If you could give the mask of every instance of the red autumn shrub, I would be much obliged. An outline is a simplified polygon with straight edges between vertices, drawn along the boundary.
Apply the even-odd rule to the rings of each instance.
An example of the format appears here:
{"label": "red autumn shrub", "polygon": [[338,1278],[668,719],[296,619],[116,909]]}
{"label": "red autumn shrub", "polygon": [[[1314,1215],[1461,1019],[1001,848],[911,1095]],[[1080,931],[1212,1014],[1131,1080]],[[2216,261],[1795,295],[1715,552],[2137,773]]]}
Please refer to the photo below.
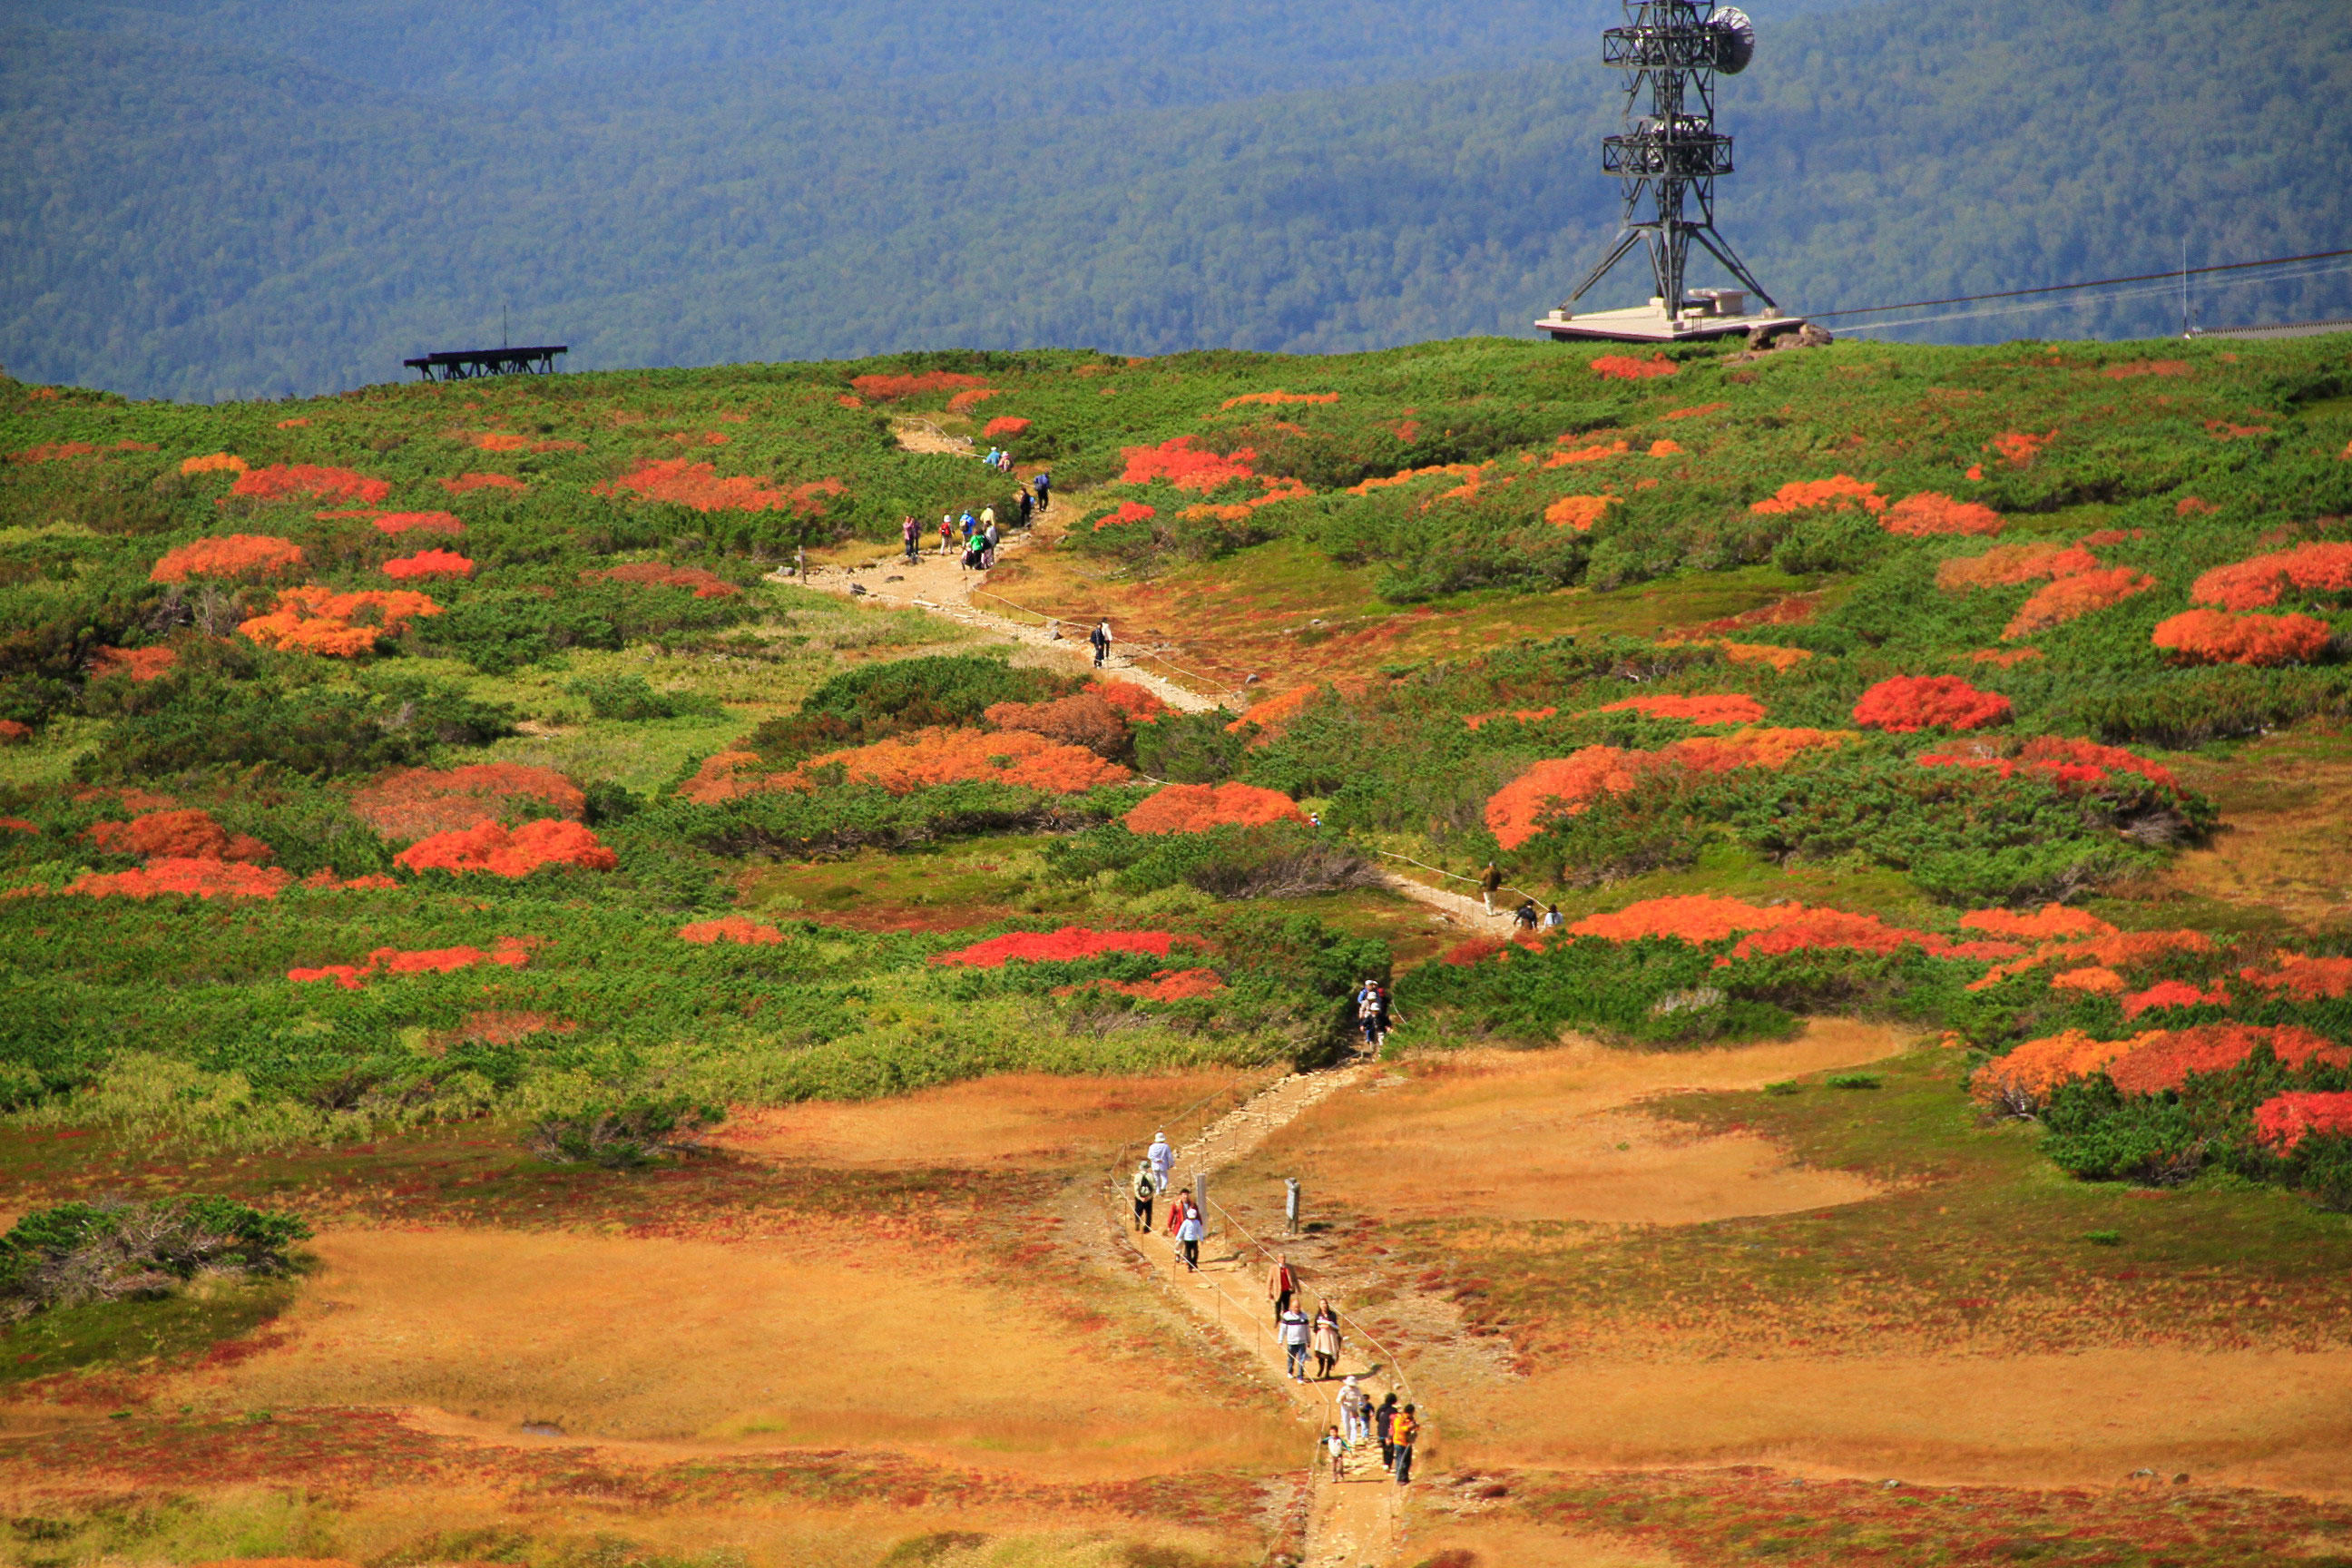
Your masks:
{"label": "red autumn shrub", "polygon": [[2191,1075],[2229,1071],[2243,1064],[2257,1046],[2267,1045],[2281,1064],[2297,1068],[2315,1062],[2335,1068],[2352,1064],[2352,1050],[2337,1047],[2315,1032],[2294,1026],[2265,1026],[2224,1023],[2156,1033],[2106,1068],[2117,1089],[2127,1095],[2146,1095],[2181,1089]]}
{"label": "red autumn shrub", "polygon": [[1138,486],[1163,479],[1179,489],[1206,493],[1232,481],[1258,478],[1251,468],[1256,455],[1254,448],[1243,447],[1227,456],[1196,448],[1193,436],[1176,437],[1157,447],[1130,447],[1121,448],[1126,467],[1117,483]]}
{"label": "red autumn shrub", "polygon": [[453,514],[446,511],[377,512],[371,520],[374,527],[385,534],[395,536],[413,531],[454,535],[465,532],[464,523]]}
{"label": "red autumn shrub", "polygon": [[580,581],[586,583],[600,580],[646,585],[666,585],[689,588],[697,598],[730,597],[739,595],[741,589],[703,568],[674,566],[659,563],[635,563],[582,574]]}
{"label": "red autumn shrub", "polygon": [[360,990],[368,977],[376,973],[446,973],[487,963],[516,969],[527,963],[531,939],[497,938],[492,952],[468,946],[407,951],[386,947],[372,951],[365,965],[331,965],[289,968],[287,980],[302,984],[331,979],[341,989]]}
{"label": "red autumn shrub", "polygon": [[2340,1000],[2352,994],[2352,957],[2339,956],[2324,957],[2283,952],[2274,957],[2270,967],[2250,966],[2239,970],[2241,979],[2265,991],[2301,1001]]}
{"label": "red autumn shrub", "polygon": [[593,870],[613,870],[618,863],[614,852],[602,845],[591,830],[572,821],[543,819],[528,823],[511,832],[497,822],[483,822],[468,829],[434,834],[396,855],[395,863],[414,871],[444,869],[458,873],[485,872],[511,879],[524,877],[543,866],[572,866]]}
{"label": "red autumn shrub", "polygon": [[887,402],[937,392],[985,387],[985,377],[960,373],[936,371],[911,374],[870,374],[854,378],[850,385],[864,399]]}
{"label": "red autumn shrub", "polygon": [[2352,1136],[2352,1091],[2293,1091],[2272,1097],[2255,1109],[2253,1122],[2256,1142],[2281,1156],[2292,1153],[2309,1134]]}
{"label": "red autumn shrub", "polygon": [[1742,694],[1668,695],[1633,697],[1598,709],[1598,712],[1635,711],[1653,718],[1675,719],[1701,725],[1754,723],[1765,718],[1765,707],[1753,697]]}
{"label": "red autumn shrub", "polygon": [[2099,569],[2095,557],[2080,545],[2065,546],[2044,542],[1997,545],[1978,555],[1948,559],[1938,565],[1936,584],[1946,592],[1965,592],[1978,588],[2011,586],[2042,578],[2062,578]]}
{"label": "red autumn shrub", "polygon": [[2121,995],[2127,988],[2127,984],[2121,974],[2106,965],[2084,965],[2054,973],[2049,982],[2051,989],[2058,991],[2077,991],[2091,994]]}
{"label": "red autumn shrub", "polygon": [[2028,467],[2044,447],[2054,440],[2057,433],[2054,429],[2044,435],[2019,432],[2009,432],[1995,437],[1984,449],[1996,452],[2013,467]]}
{"label": "red autumn shrub", "polygon": [[1961,928],[2003,938],[2048,941],[2115,935],[2116,928],[2086,911],[2053,903],[2030,914],[2001,909],[1971,911],[1959,918]]}
{"label": "red autumn shrub", "polygon": [[2312,595],[2339,595],[2352,593],[2352,542],[2314,542],[2210,570],[2197,577],[2190,594],[2196,603],[2238,612],[2272,606],[2290,588]]}
{"label": "red autumn shrub", "polygon": [[100,450],[95,444],[84,441],[68,441],[37,445],[28,448],[7,454],[6,461],[34,463],[48,461],[60,461],[96,454]]}
{"label": "red autumn shrub", "polygon": [[372,651],[383,635],[395,632],[411,618],[440,615],[443,609],[427,595],[409,590],[366,590],[341,595],[316,584],[281,590],[273,612],[240,623],[239,633],[258,644],[286,651],[304,651],[329,657],[352,657]]}
{"label": "red autumn shrub", "polygon": [[1654,354],[1648,361],[1626,355],[1603,354],[1590,362],[1592,372],[1605,379],[1637,380],[1669,376],[1678,374],[1676,363],[1661,354]]}
{"label": "red autumn shrub", "polygon": [[88,897],[125,896],[142,900],[166,895],[214,898],[253,898],[274,900],[292,878],[285,869],[218,859],[157,858],[140,868],[116,873],[86,873],[60,890],[65,894]]}
{"label": "red autumn shrub", "polygon": [[761,773],[762,759],[754,752],[720,752],[705,760],[691,777],[677,788],[677,797],[698,804],[711,805],[765,790],[789,787],[789,774]]}
{"label": "red autumn shrub", "polygon": [[790,503],[787,496],[751,476],[719,477],[714,464],[677,458],[643,460],[635,469],[609,482],[592,487],[592,494],[616,496],[625,489],[648,500],[680,504],[699,511],[740,510],[750,512],[785,509]]}
{"label": "red autumn shrub", "polygon": [[1176,942],[1203,947],[1199,939],[1163,931],[1102,931],[1071,925],[1050,933],[1013,932],[991,938],[956,951],[934,955],[933,963],[996,968],[1011,962],[1076,962],[1118,952],[1136,952],[1166,958]]}
{"label": "red autumn shrub", "polygon": [[1654,754],[1598,745],[1582,748],[1567,758],[1539,761],[1488,799],[1483,816],[1503,849],[1516,849],[1533,837],[1555,816],[1579,815],[1601,796],[1631,789],[1655,763]]}
{"label": "red autumn shrub", "polygon": [[982,433],[983,437],[992,440],[1025,434],[1031,428],[1032,421],[1026,417],[1002,416],[992,419],[984,426]]}
{"label": "red autumn shrub", "polygon": [[1455,945],[1440,956],[1441,964],[1456,967],[1470,967],[1508,951],[1510,945],[1501,939],[1490,937],[1473,937]]}
{"label": "red autumn shrub", "polygon": [[0,745],[20,743],[28,740],[34,733],[32,727],[21,721],[10,720],[0,720]]}
{"label": "red autumn shrub", "polygon": [[1751,504],[1750,512],[1759,515],[1785,515],[1813,511],[1844,511],[1859,509],[1874,514],[1884,512],[1887,504],[1873,482],[1860,481],[1842,473],[1822,480],[1785,482],[1772,498]]}
{"label": "red autumn shrub", "polygon": [[1465,716],[1465,723],[1469,730],[1475,731],[1487,723],[1506,717],[1523,722],[1536,722],[1554,716],[1558,711],[1556,707],[1547,706],[1542,708],[1507,710],[1495,710]]}
{"label": "red autumn shrub", "polygon": [[2147,1035],[2114,1041],[2095,1040],[2082,1031],[2069,1030],[2061,1034],[2025,1041],[2004,1056],[1983,1064],[1970,1079],[1970,1095],[1981,1107],[2005,1109],[2019,1114],[2033,1114],[2063,1085],[2101,1070],[2154,1036]]}
{"label": "red autumn shrub", "polygon": [[1677,766],[1701,773],[1720,773],[1745,767],[1781,767],[1804,751],[1841,745],[1854,738],[1853,731],[1835,731],[1801,728],[1746,728],[1727,735],[1698,736],[1667,744],[1655,754],[1660,764]]}
{"label": "red autumn shrub", "polygon": [[483,822],[508,818],[524,800],[551,806],[563,818],[576,820],[584,813],[585,795],[568,778],[552,769],[497,762],[449,769],[413,768],[384,773],[352,795],[352,812],[387,839],[412,839],[470,828]]}
{"label": "red autumn shrub", "polygon": [[1129,771],[1083,747],[1059,743],[1026,731],[931,728],[811,758],[781,780],[781,787],[816,788],[815,776],[837,764],[849,783],[878,785],[893,795],[966,780],[980,780],[1074,795],[1129,778]]}
{"label": "red autumn shrub", "polygon": [[210,472],[228,472],[241,475],[248,471],[248,465],[242,458],[224,452],[185,458],[179,466],[180,474],[191,476]]}
{"label": "red autumn shrub", "polygon": [[2231,998],[2226,988],[2217,985],[2207,991],[2190,983],[2178,980],[2165,980],[2141,992],[2126,994],[2119,999],[2123,1017],[2129,1020],[2147,1010],[2204,1005],[2227,1005]]}
{"label": "red autumn shrub", "polygon": [[1131,832],[1149,835],[1201,832],[1223,826],[1260,826],[1280,821],[1306,821],[1292,799],[1279,792],[1239,783],[1213,784],[1169,784],[1139,803],[1122,819]]}
{"label": "red autumn shrub", "polygon": [[2158,586],[2153,576],[2126,566],[2061,576],[2029,597],[2009,622],[2002,634],[2004,641],[2030,636],[2113,605]]}
{"label": "red autumn shrub", "polygon": [[1338,403],[1340,394],[1334,392],[1313,394],[1276,390],[1241,395],[1225,400],[1220,409],[1226,411],[1244,405],[1328,405]]}
{"label": "red autumn shrub", "polygon": [[1610,495],[1570,495],[1554,501],[1548,506],[1543,514],[1545,521],[1556,526],[1566,527],[1580,532],[1588,531],[1600,521],[1611,506],[1619,503],[1621,498]]}
{"label": "red autumn shrub", "polygon": [[183,583],[192,576],[228,579],[267,577],[300,565],[305,558],[300,548],[286,539],[270,536],[234,534],[203,539],[170,549],[156,562],[150,574],[150,581],[167,584]]}
{"label": "red autumn shrub", "polygon": [[1881,517],[1881,525],[1889,533],[1916,537],[1952,535],[1998,535],[2005,525],[2000,513],[1979,503],[1961,501],[1939,492],[1919,492],[1898,500]]}
{"label": "red autumn shrub", "polygon": [[93,825],[85,837],[102,852],[150,858],[209,859],[259,864],[276,858],[270,847],[249,835],[231,835],[203,809],[180,809],[150,813],[128,822],[102,821]]}
{"label": "red autumn shrub", "polygon": [[2178,781],[2168,769],[2120,748],[2105,746],[2082,739],[2045,736],[2034,738],[2013,758],[2001,754],[1996,742],[1980,741],[1958,743],[1917,755],[1915,761],[1921,766],[1994,770],[2005,778],[2022,773],[2063,785],[2101,786],[2116,781],[2116,774],[2131,774],[2168,789],[2178,789]]}
{"label": "red autumn shrub", "polygon": [[1001,389],[977,388],[957,393],[948,400],[948,412],[959,415],[967,414],[981,402],[1002,395]]}
{"label": "red autumn shrub", "polygon": [[2012,709],[2007,697],[1980,690],[1958,677],[1902,676],[1881,681],[1867,689],[1853,710],[1853,717],[1862,725],[1895,732],[1912,732],[1929,728],[1972,729],[2008,719]]}
{"label": "red autumn shrub", "polygon": [[2011,649],[2000,649],[1989,648],[1973,650],[1969,657],[1970,663],[2011,669],[2020,664],[2042,659],[2046,656],[2039,647],[2027,647]]}
{"label": "red autumn shrub", "polygon": [[747,945],[774,945],[783,941],[779,928],[755,922],[741,915],[730,915],[681,926],[676,933],[678,938],[692,943],[709,945],[721,942]]}
{"label": "red autumn shrub", "polygon": [[420,552],[411,556],[386,560],[382,566],[385,574],[400,581],[449,577],[464,578],[472,575],[476,564],[470,558],[436,548]]}
{"label": "red autumn shrub", "polygon": [[454,497],[486,489],[523,490],[528,488],[523,480],[505,474],[484,472],[469,472],[441,479],[436,481]]}
{"label": "red autumn shrub", "polygon": [[1242,716],[1224,726],[1229,732],[1241,732],[1247,725],[1260,726],[1262,742],[1276,738],[1312,703],[1320,688],[1309,685],[1255,702]]}
{"label": "red autumn shrub", "polygon": [[[1568,445],[1579,437],[1566,435],[1558,439],[1561,448],[1546,458],[1541,466],[1547,469],[1592,463],[1628,454],[1631,449],[1628,440],[1601,441],[1578,448]],[[1386,479],[1370,479],[1352,489],[1350,493],[1363,494],[1381,486],[1404,482],[1429,474],[1452,474],[1475,480],[1481,470],[1476,465],[1447,465],[1409,470]]]}
{"label": "red autumn shrub", "polygon": [[1142,502],[1129,500],[1095,520],[1093,529],[1098,531],[1106,527],[1122,525],[1149,521],[1156,516],[1156,509]]}
{"label": "red autumn shrub", "polygon": [[1732,959],[1822,950],[1846,950],[1889,954],[1908,944],[1933,952],[1948,952],[1952,944],[1938,935],[1888,925],[1877,917],[1827,909],[1787,906],[1797,912],[1760,931],[1743,937],[1729,952]]}
{"label": "red autumn shrub", "polygon": [[1055,995],[1069,995],[1093,990],[1108,991],[1149,1001],[1171,1002],[1214,995],[1226,988],[1221,977],[1213,969],[1198,968],[1157,971],[1150,981],[1126,982],[1100,979],[1055,988]]}
{"label": "red autumn shrub", "polygon": [[1134,682],[1112,679],[1097,679],[1086,689],[1100,697],[1132,723],[1152,721],[1174,710],[1150,689]]}
{"label": "red autumn shrub", "polygon": [[2154,646],[2169,653],[2178,664],[2231,663],[2252,666],[2273,666],[2310,662],[2324,654],[2334,636],[2328,623],[2305,616],[2235,615],[2214,609],[2192,609],[2158,622],[2151,636]]}
{"label": "red autumn shrub", "polygon": [[1002,730],[1028,731],[1061,744],[1082,746],[1102,757],[1115,757],[1126,748],[1130,735],[1124,716],[1099,695],[1088,690],[1041,703],[1005,702],[992,705],[983,711],[984,720]]}
{"label": "red autumn shrub", "polygon": [[267,500],[295,499],[349,500],[373,504],[387,498],[393,486],[387,481],[372,479],[348,468],[306,465],[276,465],[242,472],[231,487],[231,495]]}
{"label": "red autumn shrub", "polygon": [[100,646],[92,649],[91,677],[96,679],[123,677],[142,683],[158,679],[176,664],[178,656],[174,649],[165,647],[122,648]]}

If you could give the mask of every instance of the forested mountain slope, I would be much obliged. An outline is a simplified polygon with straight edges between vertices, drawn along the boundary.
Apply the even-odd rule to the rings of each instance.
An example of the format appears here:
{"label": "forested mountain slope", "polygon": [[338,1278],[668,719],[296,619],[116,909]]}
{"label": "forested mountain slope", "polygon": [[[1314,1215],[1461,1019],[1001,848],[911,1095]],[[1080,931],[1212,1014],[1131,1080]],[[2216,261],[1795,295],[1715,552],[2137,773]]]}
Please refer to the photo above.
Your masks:
{"label": "forested mountain slope", "polygon": [[[12,5],[1,31],[0,361],[19,375],[186,398],[309,392],[390,377],[404,354],[482,341],[510,301],[518,340],[570,342],[574,368],[850,354],[906,346],[1085,344],[1139,353],[1208,345],[1328,352],[1482,330],[1513,331],[1570,288],[1615,221],[1594,142],[1616,117],[1613,78],[1593,63],[1608,6],[1412,7],[1360,0],[1276,14],[1232,4],[1137,19],[1059,3],[940,19],[864,5],[787,16],[736,5],[603,5],[550,19],[534,7],[328,6],[312,0],[185,0],[134,6]],[[1742,140],[1723,220],[1764,279],[1796,308],[1822,310],[2166,267],[2286,253],[2340,244],[2351,174],[2352,28],[2326,0],[2266,5],[2261,28],[2212,0],[2063,6],[1937,3],[1834,11],[1764,6],[1759,63],[1725,90],[1724,121]],[[1950,337],[2161,331],[2178,321],[2178,300],[2158,292],[2095,310],[1945,322]],[[2345,272],[2209,297],[2213,321],[2352,312]]]}

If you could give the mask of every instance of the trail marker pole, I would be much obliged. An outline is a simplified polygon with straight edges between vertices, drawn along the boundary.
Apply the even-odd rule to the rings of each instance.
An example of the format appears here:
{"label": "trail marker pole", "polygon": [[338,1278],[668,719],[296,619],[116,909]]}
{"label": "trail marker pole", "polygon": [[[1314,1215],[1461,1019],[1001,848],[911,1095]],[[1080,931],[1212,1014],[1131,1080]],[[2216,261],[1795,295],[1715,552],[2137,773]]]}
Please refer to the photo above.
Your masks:
{"label": "trail marker pole", "polygon": [[1300,1182],[1296,1178],[1286,1178],[1286,1234],[1295,1237],[1298,1233],[1301,1204]]}

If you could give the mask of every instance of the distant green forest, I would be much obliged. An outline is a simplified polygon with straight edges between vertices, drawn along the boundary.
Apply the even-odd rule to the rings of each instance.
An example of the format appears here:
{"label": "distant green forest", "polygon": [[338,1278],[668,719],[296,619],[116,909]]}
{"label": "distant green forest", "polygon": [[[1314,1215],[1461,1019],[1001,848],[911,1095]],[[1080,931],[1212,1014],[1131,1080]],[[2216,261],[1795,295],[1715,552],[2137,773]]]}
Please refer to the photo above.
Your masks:
{"label": "distant green forest", "polygon": [[[1282,8],[1227,0],[1149,12],[1045,0],[950,13],[856,0],[794,8],[735,0],[596,0],[578,5],[451,0],[4,0],[0,11],[0,363],[16,376],[184,399],[300,395],[397,377],[404,355],[495,341],[508,303],[515,340],[570,342],[572,369],[862,355],[905,347],[1072,345],[1144,354],[1200,346],[1331,352],[1487,331],[1517,334],[1566,294],[1613,231],[1616,205],[1595,147],[1619,110],[1596,38],[1613,5],[1333,0]],[[1784,304],[1816,311],[2172,267],[2334,247],[2352,241],[2352,13],[2338,0],[1926,1],[1847,9],[1760,4],[1758,63],[1721,93],[1741,167],[1723,187],[1723,226]],[[2178,331],[2179,300],[2161,286],[2090,308],[1969,317],[1906,329],[1910,337],[2125,336]],[[2352,268],[2200,291],[2206,324],[2352,315]]]}

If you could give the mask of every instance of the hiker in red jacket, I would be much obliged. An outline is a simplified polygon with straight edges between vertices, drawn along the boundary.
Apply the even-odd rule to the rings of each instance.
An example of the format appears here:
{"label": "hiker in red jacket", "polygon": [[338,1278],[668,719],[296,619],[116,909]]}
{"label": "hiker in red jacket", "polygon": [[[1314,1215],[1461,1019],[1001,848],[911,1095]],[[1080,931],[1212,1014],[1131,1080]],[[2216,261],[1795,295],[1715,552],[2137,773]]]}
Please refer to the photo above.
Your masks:
{"label": "hiker in red jacket", "polygon": [[1286,1260],[1286,1254],[1279,1255],[1268,1276],[1266,1289],[1273,1304],[1274,1314],[1277,1320],[1289,1306],[1297,1288],[1297,1277]]}

